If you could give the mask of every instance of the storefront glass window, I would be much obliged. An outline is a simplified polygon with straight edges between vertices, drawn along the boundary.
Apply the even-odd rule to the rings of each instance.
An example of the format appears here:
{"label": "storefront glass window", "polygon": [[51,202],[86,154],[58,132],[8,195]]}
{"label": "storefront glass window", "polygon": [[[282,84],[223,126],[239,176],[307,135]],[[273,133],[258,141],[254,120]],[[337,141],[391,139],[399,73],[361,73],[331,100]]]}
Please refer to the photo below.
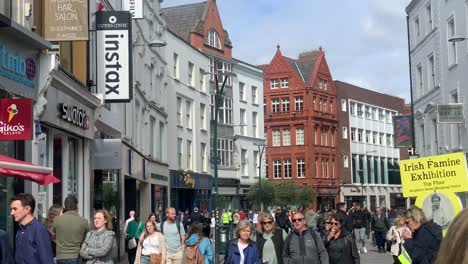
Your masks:
{"label": "storefront glass window", "polygon": [[69,164],[68,180],[67,189],[67,194],[70,195],[77,195],[78,193],[78,149],[77,140],[73,138],[69,138],[68,140],[69,158],[68,164]]}
{"label": "storefront glass window", "polygon": [[61,180],[61,182],[53,184],[53,204],[62,204],[62,149],[62,138],[59,136],[54,136],[53,143],[53,173],[55,177]]}
{"label": "storefront glass window", "polygon": [[[38,151],[38,166],[49,167],[49,151],[48,146],[49,138],[46,127],[41,127],[42,133],[38,134],[36,138],[37,147]],[[36,202],[38,221],[44,222],[47,217],[47,213],[49,206],[47,203],[48,199],[48,191],[49,187],[47,186],[39,185],[38,188],[37,200]]]}

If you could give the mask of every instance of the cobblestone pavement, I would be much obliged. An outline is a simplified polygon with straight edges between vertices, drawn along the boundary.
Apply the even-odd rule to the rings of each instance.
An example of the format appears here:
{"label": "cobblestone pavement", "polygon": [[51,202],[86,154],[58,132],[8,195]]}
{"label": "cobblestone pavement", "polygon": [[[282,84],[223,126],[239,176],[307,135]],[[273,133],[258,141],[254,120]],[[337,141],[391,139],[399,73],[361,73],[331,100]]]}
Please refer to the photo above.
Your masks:
{"label": "cobblestone pavement", "polygon": [[367,247],[369,253],[365,254],[361,254],[361,264],[391,264],[393,263],[393,259],[390,253],[389,252],[383,253],[378,253],[377,249],[371,245]]}

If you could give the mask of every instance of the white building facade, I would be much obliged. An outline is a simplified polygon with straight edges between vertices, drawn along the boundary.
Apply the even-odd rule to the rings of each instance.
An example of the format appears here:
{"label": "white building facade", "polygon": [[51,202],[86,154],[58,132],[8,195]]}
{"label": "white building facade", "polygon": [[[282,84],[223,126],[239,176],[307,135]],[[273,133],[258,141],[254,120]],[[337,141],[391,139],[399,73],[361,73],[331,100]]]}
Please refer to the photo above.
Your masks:
{"label": "white building facade", "polygon": [[168,30],[166,35],[167,47],[168,68],[167,77],[170,89],[167,91],[169,132],[168,143],[170,147],[168,151],[171,180],[171,205],[178,210],[192,209],[197,206],[200,210],[211,211],[211,192],[213,184],[213,180],[209,158],[210,148],[210,98],[208,81],[209,61],[208,57]]}
{"label": "white building facade", "polygon": [[[455,152],[467,152],[468,141],[466,123],[460,124],[442,124],[437,121],[437,104],[465,103],[468,98],[468,91],[465,86],[468,82],[468,77],[466,73],[468,69],[468,41],[452,42],[447,41],[455,36],[468,37],[468,3],[464,1],[426,0],[413,0],[406,9],[408,17],[409,40],[411,71],[411,79],[414,119],[416,153],[420,156],[429,156]],[[463,205],[467,206],[468,197],[466,193],[460,195]],[[466,116],[468,111],[464,104],[464,116]]]}

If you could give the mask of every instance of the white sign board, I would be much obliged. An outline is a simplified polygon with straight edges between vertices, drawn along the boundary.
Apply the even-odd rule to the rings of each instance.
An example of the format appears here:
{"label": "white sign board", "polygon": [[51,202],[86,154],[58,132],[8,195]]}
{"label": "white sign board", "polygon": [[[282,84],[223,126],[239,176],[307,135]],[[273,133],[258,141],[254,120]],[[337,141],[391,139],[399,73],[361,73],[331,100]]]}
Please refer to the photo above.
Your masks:
{"label": "white sign board", "polygon": [[97,41],[97,85],[98,93],[104,94],[105,101],[110,103],[127,102],[132,101],[132,65],[131,42],[131,17],[129,12],[125,11],[106,11],[102,12],[97,12],[96,19]]}
{"label": "white sign board", "polygon": [[122,0],[122,10],[127,11],[129,11],[132,16],[133,19],[142,19],[143,17],[143,0]]}

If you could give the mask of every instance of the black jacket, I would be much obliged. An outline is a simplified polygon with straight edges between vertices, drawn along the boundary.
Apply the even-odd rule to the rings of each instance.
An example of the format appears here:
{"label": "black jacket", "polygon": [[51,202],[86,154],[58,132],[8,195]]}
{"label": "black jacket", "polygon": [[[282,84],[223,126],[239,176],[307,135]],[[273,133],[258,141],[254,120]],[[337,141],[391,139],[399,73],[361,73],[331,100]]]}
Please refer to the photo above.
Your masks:
{"label": "black jacket", "polygon": [[363,228],[367,227],[368,223],[368,219],[365,212],[361,209],[362,210],[353,210],[353,211],[350,215],[352,219],[353,227],[355,229]]}
{"label": "black jacket", "polygon": [[432,222],[428,222],[421,225],[413,234],[413,238],[405,240],[403,246],[407,251],[412,260],[412,264],[431,264],[435,262],[439,248],[442,238],[442,228],[437,224]]}
{"label": "black jacket", "polygon": [[[284,242],[283,235],[283,230],[281,229],[277,229],[271,238],[274,245],[276,255],[278,264],[283,264],[283,255],[282,257],[283,251],[283,246]],[[266,239],[264,239],[262,234],[259,234],[259,235],[256,242],[257,243],[258,251],[260,258],[262,261],[263,250]]]}
{"label": "black jacket", "polygon": [[325,239],[325,246],[327,250],[329,257],[329,264],[360,264],[360,258],[354,238],[352,234],[343,229],[342,230],[340,235],[337,239],[333,238],[330,240]]}
{"label": "black jacket", "polygon": [[340,215],[344,219],[342,225],[342,229],[346,230],[348,233],[352,233],[353,229],[353,220],[345,211],[339,210],[338,209],[337,214]]}
{"label": "black jacket", "polygon": [[8,235],[4,230],[0,229],[0,263],[5,264],[14,264],[15,262],[12,253],[13,251],[10,244],[9,240]]}

